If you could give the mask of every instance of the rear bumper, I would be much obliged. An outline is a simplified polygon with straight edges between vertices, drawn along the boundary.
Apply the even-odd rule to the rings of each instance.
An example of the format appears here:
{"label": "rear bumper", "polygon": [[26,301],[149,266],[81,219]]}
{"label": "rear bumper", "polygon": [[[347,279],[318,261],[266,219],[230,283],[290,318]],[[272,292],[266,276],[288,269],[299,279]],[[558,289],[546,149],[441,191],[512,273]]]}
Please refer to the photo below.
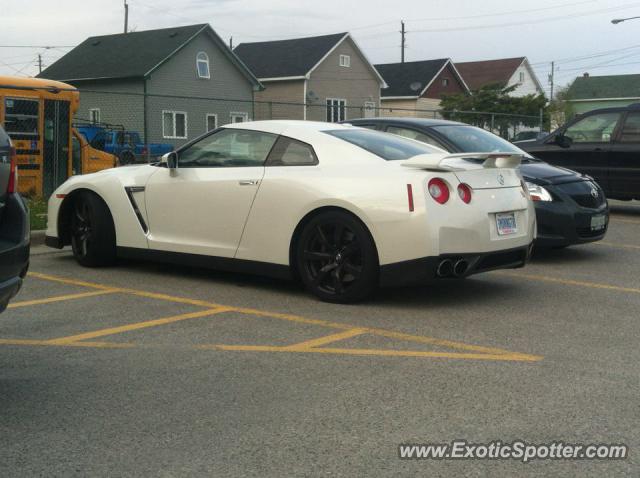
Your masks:
{"label": "rear bumper", "polygon": [[16,193],[7,198],[0,223],[0,311],[6,309],[7,302],[20,290],[22,279],[26,274],[29,265],[30,243],[30,229],[27,209],[21,197]]}
{"label": "rear bumper", "polygon": [[[499,269],[519,268],[525,266],[531,255],[533,243],[526,246],[505,250],[482,253],[445,254],[384,265],[380,267],[380,287],[395,287],[411,285],[427,284],[437,280],[442,280],[446,278],[463,278],[478,273]],[[467,265],[464,273],[455,276],[451,274],[446,277],[438,277],[438,267],[445,259],[453,262],[464,261]]]}

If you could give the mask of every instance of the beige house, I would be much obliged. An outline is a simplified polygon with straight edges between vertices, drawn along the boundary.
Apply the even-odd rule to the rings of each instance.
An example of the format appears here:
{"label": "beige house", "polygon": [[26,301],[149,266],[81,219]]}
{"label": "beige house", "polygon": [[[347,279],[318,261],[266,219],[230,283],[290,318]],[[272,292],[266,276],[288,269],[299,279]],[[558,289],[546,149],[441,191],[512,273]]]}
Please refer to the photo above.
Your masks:
{"label": "beige house", "polygon": [[451,60],[447,58],[441,59],[374,65],[389,86],[381,94],[382,107],[381,115],[387,116],[420,117],[435,117],[437,110],[440,110],[440,103],[443,96],[452,94],[469,93],[469,88]]}
{"label": "beige house", "polygon": [[348,33],[275,41],[239,44],[233,52],[244,62],[265,87],[264,91],[254,91],[254,119],[298,119],[335,122],[376,115],[376,110],[380,105],[380,90],[387,86],[383,79]]}

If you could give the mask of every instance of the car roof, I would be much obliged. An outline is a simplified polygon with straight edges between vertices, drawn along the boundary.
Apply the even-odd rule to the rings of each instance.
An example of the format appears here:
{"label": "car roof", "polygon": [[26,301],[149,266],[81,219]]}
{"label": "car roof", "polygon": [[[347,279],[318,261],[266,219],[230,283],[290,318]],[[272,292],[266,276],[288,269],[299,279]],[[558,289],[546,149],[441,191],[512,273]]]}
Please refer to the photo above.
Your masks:
{"label": "car roof", "polygon": [[583,116],[593,114],[591,113],[610,112],[636,111],[640,110],[640,103],[634,103],[624,106],[612,107],[602,108],[590,110],[579,114],[579,116]]}
{"label": "car roof", "polygon": [[342,129],[351,129],[355,126],[344,124],[322,122],[298,120],[265,120],[261,121],[255,121],[239,123],[232,123],[221,126],[225,128],[250,129],[278,134],[285,130],[291,132],[318,132]]}
{"label": "car roof", "polygon": [[410,117],[379,117],[377,118],[359,118],[345,121],[344,124],[352,124],[354,125],[368,123],[366,124],[388,123],[392,123],[426,127],[450,125],[462,125],[469,126],[464,123],[441,119],[418,118]]}

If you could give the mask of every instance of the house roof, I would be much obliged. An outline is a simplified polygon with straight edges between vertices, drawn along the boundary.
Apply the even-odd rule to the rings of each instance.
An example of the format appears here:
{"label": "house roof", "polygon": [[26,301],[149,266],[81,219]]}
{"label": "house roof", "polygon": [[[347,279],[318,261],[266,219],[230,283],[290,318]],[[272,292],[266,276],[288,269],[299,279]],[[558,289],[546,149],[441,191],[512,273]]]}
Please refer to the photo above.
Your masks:
{"label": "house roof", "polygon": [[37,77],[66,81],[96,79],[141,78],[145,77],[170,58],[200,33],[205,31],[228,57],[255,86],[262,86],[251,72],[232,52],[208,24],[193,25],[135,32],[90,37],[40,73]]}
{"label": "house roof", "polygon": [[[384,64],[375,65],[375,67],[388,84],[388,88],[382,91],[382,97],[407,97],[416,98],[422,95],[441,71],[449,64],[453,65],[448,58],[400,63]],[[464,85],[464,80],[459,78]]]}
{"label": "house roof", "polygon": [[301,77],[306,75],[348,34],[343,33],[328,35],[284,40],[238,44],[234,51],[258,78],[268,78]]}
{"label": "house roof", "polygon": [[615,98],[636,98],[640,97],[640,74],[628,74],[624,75],[592,76],[584,76],[576,78],[568,90],[567,95],[570,100],[577,100]]}
{"label": "house roof", "polygon": [[456,67],[471,89],[476,90],[489,85],[498,85],[505,86],[513,75],[518,67],[526,60],[526,57],[517,57],[515,58],[510,58],[491,60],[467,62],[455,63]]}

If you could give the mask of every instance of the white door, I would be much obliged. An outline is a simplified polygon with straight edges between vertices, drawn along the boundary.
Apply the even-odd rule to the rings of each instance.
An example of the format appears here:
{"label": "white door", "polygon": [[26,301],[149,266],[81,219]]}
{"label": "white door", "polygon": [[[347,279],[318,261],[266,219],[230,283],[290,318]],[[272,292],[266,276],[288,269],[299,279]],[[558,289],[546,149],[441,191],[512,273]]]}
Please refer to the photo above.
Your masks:
{"label": "white door", "polygon": [[231,112],[230,115],[231,123],[238,123],[247,122],[248,120],[248,113],[238,112]]}
{"label": "white door", "polygon": [[372,118],[376,117],[376,103],[374,102],[366,101],[368,102],[364,102],[364,117],[367,118]]}
{"label": "white door", "polygon": [[277,138],[274,134],[238,129],[223,129],[178,152],[178,168],[174,171],[161,167],[149,180],[146,186],[145,200],[149,223],[148,243],[151,249],[206,255],[230,258],[234,256],[241,238],[244,226],[264,173],[264,162]]}

